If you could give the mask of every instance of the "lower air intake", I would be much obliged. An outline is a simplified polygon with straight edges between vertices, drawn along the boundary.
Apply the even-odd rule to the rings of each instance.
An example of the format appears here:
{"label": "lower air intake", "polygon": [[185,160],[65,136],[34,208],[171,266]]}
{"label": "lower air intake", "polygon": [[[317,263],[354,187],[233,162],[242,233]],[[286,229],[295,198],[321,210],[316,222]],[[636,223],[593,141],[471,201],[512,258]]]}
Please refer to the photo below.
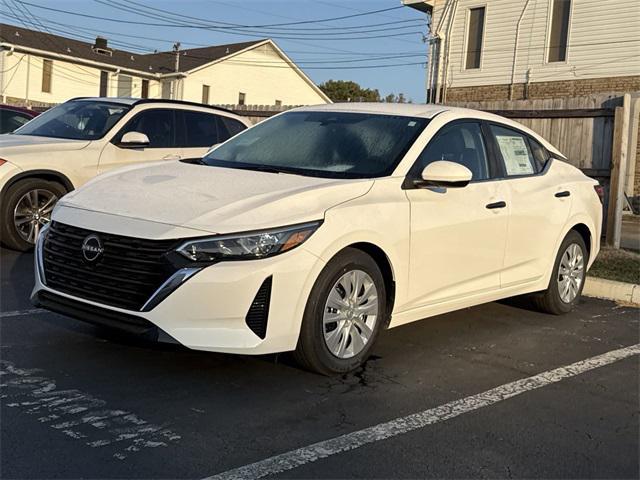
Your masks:
{"label": "lower air intake", "polygon": [[272,276],[269,276],[263,283],[257,293],[246,316],[246,324],[256,335],[262,339],[266,337],[267,324],[272,286]]}

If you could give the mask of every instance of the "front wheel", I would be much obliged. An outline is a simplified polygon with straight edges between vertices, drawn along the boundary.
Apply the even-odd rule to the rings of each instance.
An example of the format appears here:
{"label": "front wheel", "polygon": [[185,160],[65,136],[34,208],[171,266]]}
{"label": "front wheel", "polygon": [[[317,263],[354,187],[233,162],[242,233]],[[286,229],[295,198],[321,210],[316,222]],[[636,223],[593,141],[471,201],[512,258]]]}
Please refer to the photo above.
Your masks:
{"label": "front wheel", "polygon": [[568,313],[578,301],[582,292],[586,275],[586,268],[589,256],[585,243],[581,235],[574,231],[570,231],[563,241],[557,254],[548,288],[544,291],[534,295],[533,300],[535,305],[539,310],[556,315]]}
{"label": "front wheel", "polygon": [[386,293],[384,280],[379,267],[369,255],[357,249],[347,248],[334,257],[326,266],[319,276],[311,292],[305,311],[299,339],[294,356],[298,363],[305,368],[325,375],[349,372],[362,365],[367,358],[380,329],[385,320],[386,310]]}
{"label": "front wheel", "polygon": [[41,228],[50,221],[52,211],[56,203],[66,192],[63,186],[57,183],[34,178],[19,181],[10,187],[2,199],[2,204],[0,208],[0,239],[5,246],[20,251],[27,251],[33,247]]}

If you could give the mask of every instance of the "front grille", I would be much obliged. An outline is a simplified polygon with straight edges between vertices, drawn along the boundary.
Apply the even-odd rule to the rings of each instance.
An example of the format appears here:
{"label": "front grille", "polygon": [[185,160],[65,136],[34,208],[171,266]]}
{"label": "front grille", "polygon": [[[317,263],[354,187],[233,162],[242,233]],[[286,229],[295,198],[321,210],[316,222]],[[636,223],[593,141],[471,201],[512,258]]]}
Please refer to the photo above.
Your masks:
{"label": "front grille", "polygon": [[[43,245],[43,263],[47,287],[81,298],[112,306],[130,310],[139,310],[150,297],[176,269],[167,258],[167,254],[175,248],[178,240],[150,240],[96,232],[55,222],[52,223]],[[85,262],[81,248],[84,239],[91,234],[97,234],[102,242],[105,251],[96,262]]]}

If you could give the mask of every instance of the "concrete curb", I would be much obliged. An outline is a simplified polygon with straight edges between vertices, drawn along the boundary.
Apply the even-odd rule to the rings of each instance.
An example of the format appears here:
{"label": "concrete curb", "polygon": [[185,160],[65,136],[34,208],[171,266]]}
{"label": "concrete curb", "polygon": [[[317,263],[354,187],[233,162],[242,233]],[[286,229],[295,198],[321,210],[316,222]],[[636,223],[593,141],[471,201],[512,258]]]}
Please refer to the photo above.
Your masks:
{"label": "concrete curb", "polygon": [[589,276],[588,275],[583,291],[583,295],[593,297],[618,301],[628,304],[636,305],[640,306],[640,285],[615,281]]}

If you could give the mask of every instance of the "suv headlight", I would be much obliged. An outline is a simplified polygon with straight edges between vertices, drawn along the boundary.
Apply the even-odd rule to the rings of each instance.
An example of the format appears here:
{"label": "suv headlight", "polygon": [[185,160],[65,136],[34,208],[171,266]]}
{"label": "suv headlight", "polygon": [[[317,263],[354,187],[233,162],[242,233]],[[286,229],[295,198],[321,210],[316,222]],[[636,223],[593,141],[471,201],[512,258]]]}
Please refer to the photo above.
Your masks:
{"label": "suv headlight", "polygon": [[315,232],[322,222],[316,221],[287,227],[243,234],[226,235],[188,241],[178,247],[177,252],[193,262],[211,262],[227,260],[248,260],[268,257],[283,253],[300,245],[305,241]]}

